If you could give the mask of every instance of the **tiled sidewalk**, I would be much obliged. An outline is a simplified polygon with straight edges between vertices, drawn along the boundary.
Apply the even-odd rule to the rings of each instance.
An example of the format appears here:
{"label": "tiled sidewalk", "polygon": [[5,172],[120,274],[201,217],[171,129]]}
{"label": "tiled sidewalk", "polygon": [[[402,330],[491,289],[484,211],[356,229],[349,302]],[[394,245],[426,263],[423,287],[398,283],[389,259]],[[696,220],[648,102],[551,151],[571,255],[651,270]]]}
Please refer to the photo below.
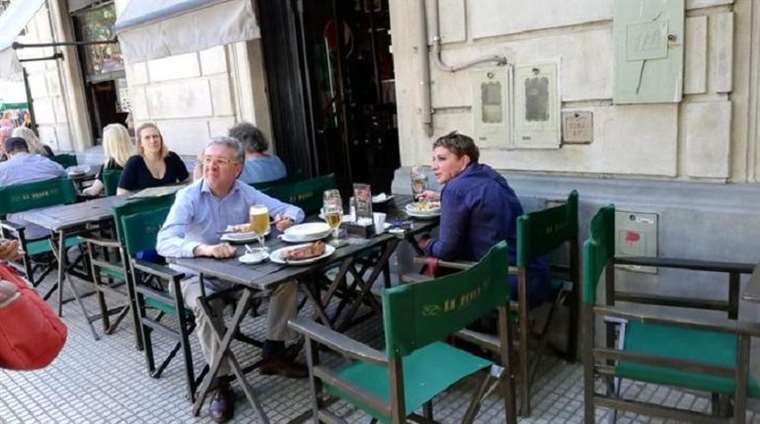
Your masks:
{"label": "tiled sidewalk", "polygon": [[[135,350],[131,321],[125,320],[115,334],[94,341],[80,312],[73,302],[65,305],[65,321],[69,329],[69,338],[63,351],[53,364],[44,370],[33,372],[0,372],[0,423],[147,423],[210,422],[203,410],[200,417],[192,417],[189,401],[185,397],[181,358],[175,358],[159,380],[147,375],[143,353]],[[558,360],[549,360],[540,372],[533,397],[534,413],[529,419],[522,419],[521,423],[581,423],[583,410],[582,369],[579,364],[568,364]],[[307,382],[251,374],[249,379],[261,396],[272,423],[286,423],[303,416],[309,409],[309,391]],[[653,385],[628,384],[623,387],[624,393],[644,399],[654,399],[663,404],[702,410],[709,408],[709,399]],[[474,381],[466,381],[435,400],[435,419],[445,423],[457,423],[466,408]],[[502,403],[492,394],[478,416],[477,423],[503,423]],[[375,319],[353,329],[351,336],[375,345],[380,341],[380,322]],[[369,419],[346,403],[337,403],[332,406],[334,412],[353,423],[368,423]],[[255,414],[238,389],[238,398],[235,422],[255,422]],[[256,360],[259,352],[246,346],[237,346],[238,358],[244,364]],[[263,335],[263,319],[247,319],[244,332],[256,336]],[[623,416],[618,419],[620,424],[663,422],[645,417]],[[165,354],[167,346],[157,334],[157,358]],[[193,346],[197,365],[202,364],[197,343],[193,337]],[[607,411],[598,410],[598,422],[606,422]],[[750,415],[750,422],[760,423],[760,412]],[[93,296],[85,301],[94,312],[96,303]]]}

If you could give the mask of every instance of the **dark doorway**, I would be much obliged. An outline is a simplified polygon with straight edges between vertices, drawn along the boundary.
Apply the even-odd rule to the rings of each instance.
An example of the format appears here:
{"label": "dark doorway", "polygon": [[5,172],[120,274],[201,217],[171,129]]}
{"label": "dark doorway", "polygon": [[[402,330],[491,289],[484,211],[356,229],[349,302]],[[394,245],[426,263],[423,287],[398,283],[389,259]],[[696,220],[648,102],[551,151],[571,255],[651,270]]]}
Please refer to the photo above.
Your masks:
{"label": "dark doorway", "polygon": [[303,167],[307,164],[311,174],[336,173],[340,186],[346,190],[352,182],[371,183],[374,192],[389,192],[394,171],[400,164],[399,155],[393,63],[390,47],[390,20],[387,0],[260,0],[260,17],[275,134],[280,151],[298,153],[302,158],[290,161]]}

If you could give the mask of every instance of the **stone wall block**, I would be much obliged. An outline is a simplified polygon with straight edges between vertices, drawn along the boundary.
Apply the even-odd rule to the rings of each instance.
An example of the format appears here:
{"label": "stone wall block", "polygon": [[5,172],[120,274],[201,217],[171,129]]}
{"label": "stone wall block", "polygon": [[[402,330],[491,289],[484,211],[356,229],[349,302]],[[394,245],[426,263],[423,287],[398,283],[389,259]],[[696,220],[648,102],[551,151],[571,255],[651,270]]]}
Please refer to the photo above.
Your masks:
{"label": "stone wall block", "polygon": [[147,61],[150,82],[157,82],[196,77],[200,76],[200,67],[197,53],[190,53]]}
{"label": "stone wall block", "polygon": [[129,90],[130,102],[134,120],[149,120],[151,117],[149,112],[145,88],[138,86],[132,86]]}
{"label": "stone wall block", "polygon": [[685,38],[684,65],[685,69],[684,76],[684,94],[701,94],[706,92],[707,88],[707,29],[708,25],[707,20],[707,16],[699,16],[686,19],[685,32]]}
{"label": "stone wall block", "polygon": [[209,139],[208,121],[205,119],[197,119],[195,120],[166,120],[158,121],[157,123],[161,130],[165,140],[170,149],[178,154],[183,155],[195,156],[199,154],[207,143]]}
{"label": "stone wall block", "polygon": [[[439,28],[441,40],[443,44],[455,42],[467,41],[466,24],[466,8],[464,0],[439,0]],[[429,42],[433,44],[433,33],[431,25],[432,10],[432,2],[428,1],[426,4],[427,8]]]}
{"label": "stone wall block", "polygon": [[130,88],[136,85],[143,85],[149,83],[148,70],[147,63],[145,62],[129,63],[125,68],[127,78]]}
{"label": "stone wall block", "polygon": [[209,129],[209,137],[227,136],[228,132],[228,129],[235,125],[236,121],[234,117],[225,117],[221,118],[213,118],[208,121]]}
{"label": "stone wall block", "polygon": [[47,85],[48,89],[48,94],[52,96],[61,96],[61,89],[59,75],[56,70],[46,72]]}
{"label": "stone wall block", "polygon": [[174,82],[159,84],[152,84],[146,87],[146,92],[149,116],[154,119],[196,118],[212,116],[213,110],[209,85],[207,79],[191,79],[180,82]]}
{"label": "stone wall block", "polygon": [[233,115],[234,111],[230,86],[230,80],[228,75],[223,75],[209,78],[209,82],[211,91],[213,110],[213,116],[226,116]]}
{"label": "stone wall block", "polygon": [[45,72],[29,74],[28,79],[29,85],[31,90],[32,96],[35,99],[47,97],[49,96],[47,85],[47,78]]}
{"label": "stone wall block", "polygon": [[36,121],[40,124],[56,124],[56,116],[54,110],[53,98],[45,97],[43,98],[36,98],[34,101],[35,117]]}
{"label": "stone wall block", "polygon": [[725,93],[732,91],[733,44],[734,20],[734,13],[722,13],[709,17],[709,88],[710,92]]}
{"label": "stone wall block", "polygon": [[229,72],[228,68],[224,46],[217,46],[200,52],[200,61],[202,73],[203,76]]}
{"label": "stone wall block", "polygon": [[734,3],[734,0],[686,0],[686,9],[693,9],[710,7],[724,5],[729,5]]}
{"label": "stone wall block", "polygon": [[686,162],[688,175],[692,177],[717,178],[729,178],[729,172],[731,123],[732,116],[730,100],[720,102],[688,103],[684,104],[685,124]]}

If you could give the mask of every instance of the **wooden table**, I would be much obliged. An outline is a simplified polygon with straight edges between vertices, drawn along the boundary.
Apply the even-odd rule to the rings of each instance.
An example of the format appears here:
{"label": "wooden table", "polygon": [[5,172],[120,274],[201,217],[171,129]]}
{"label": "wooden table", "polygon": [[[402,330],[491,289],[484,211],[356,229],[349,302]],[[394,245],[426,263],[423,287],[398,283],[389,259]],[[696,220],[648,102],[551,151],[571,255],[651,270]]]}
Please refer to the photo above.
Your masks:
{"label": "wooden table", "polygon": [[68,267],[65,242],[66,238],[93,232],[93,227],[101,228],[106,222],[110,223],[113,215],[113,208],[124,204],[127,200],[126,196],[110,196],[79,203],[35,209],[18,213],[17,216],[26,221],[47,229],[51,232],[50,241],[58,263],[58,275],[57,282],[45,297],[49,297],[54,290],[58,290],[58,314],[62,317],[64,301],[63,297],[64,285],[68,282],[68,287],[88,321],[89,326],[95,339],[99,341],[99,337],[92,324],[96,319],[88,314],[82,302],[80,294],[69,279]]}
{"label": "wooden table", "polygon": [[[214,277],[237,284],[244,289],[235,309],[231,323],[224,328],[213,328],[221,347],[210,365],[209,372],[205,377],[193,407],[194,414],[198,415],[209,389],[222,361],[226,359],[241,385],[246,396],[263,423],[269,423],[268,418],[247,380],[230,346],[242,320],[246,316],[255,295],[269,294],[281,284],[294,280],[305,286],[304,292],[315,310],[316,319],[329,327],[343,330],[358,320],[355,316],[362,304],[366,304],[375,312],[380,312],[380,306],[370,291],[380,274],[384,274],[384,287],[390,287],[389,259],[401,241],[406,239],[416,247],[414,236],[431,230],[438,225],[438,219],[411,220],[411,228],[399,236],[387,232],[368,239],[352,239],[350,243],[337,248],[332,255],[317,262],[305,265],[284,265],[267,262],[256,265],[244,265],[235,258],[221,260],[210,258],[169,258],[169,262],[196,272],[203,288],[203,277]],[[407,218],[402,206],[411,201],[411,196],[397,196],[395,205],[388,205],[386,212],[390,220]],[[353,298],[342,297],[334,315],[330,317],[326,308],[340,288],[345,293],[354,293]],[[268,242],[267,246],[272,250],[285,246],[282,241],[275,239]],[[201,298],[200,302],[205,314],[211,315],[211,310],[206,299]],[[324,272],[338,268],[335,278],[329,279]],[[328,283],[324,296],[320,290],[321,282]],[[347,275],[354,277],[349,285]]]}

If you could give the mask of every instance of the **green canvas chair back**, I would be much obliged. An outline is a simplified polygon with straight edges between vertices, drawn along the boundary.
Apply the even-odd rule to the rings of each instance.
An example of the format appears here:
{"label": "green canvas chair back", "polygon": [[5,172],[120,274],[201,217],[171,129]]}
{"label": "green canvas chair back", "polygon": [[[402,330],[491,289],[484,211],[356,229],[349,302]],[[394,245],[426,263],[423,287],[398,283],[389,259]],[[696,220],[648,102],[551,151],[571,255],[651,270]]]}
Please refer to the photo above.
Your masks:
{"label": "green canvas chair back", "polygon": [[132,258],[137,252],[155,248],[156,244],[157,235],[170,210],[170,207],[161,207],[126,215],[121,217],[124,234],[123,243],[127,253]]}
{"label": "green canvas chair back", "polygon": [[306,180],[301,170],[297,170],[296,172],[289,175],[287,177],[276,180],[264,182],[249,184],[260,191],[276,186],[290,184]]}
{"label": "green canvas chair back", "polygon": [[304,210],[307,215],[313,214],[318,212],[322,206],[323,202],[323,191],[338,188],[334,174],[327,175],[291,183],[279,184],[268,188],[262,189],[262,192],[283,202],[297,206]]}
{"label": "green canvas chair back", "polygon": [[502,241],[490,249],[480,262],[468,270],[433,280],[394,287],[383,292],[383,315],[387,352],[390,359],[405,356],[429,344],[443,339],[448,335],[459,330],[498,307],[504,306],[509,296],[509,286],[506,281],[508,267],[506,242]]}
{"label": "green canvas chair back", "polygon": [[117,190],[119,181],[123,170],[115,169],[108,169],[103,171],[102,176],[102,180],[105,190],[106,196],[111,196],[115,195]]}
{"label": "green canvas chair back", "polygon": [[52,160],[58,163],[65,168],[78,165],[77,157],[73,154],[59,154],[52,156]]}
{"label": "green canvas chair back", "polygon": [[123,217],[142,212],[165,208],[169,208],[172,204],[174,200],[174,194],[151,198],[147,198],[130,201],[118,207],[114,208],[114,219],[118,240],[124,245],[126,242],[125,235],[125,231],[123,227]]}
{"label": "green canvas chair back", "polygon": [[569,195],[566,203],[562,205],[521,215],[517,220],[517,246],[516,265],[520,267],[527,267],[533,260],[550,252],[566,241],[577,239],[578,227],[578,193],[574,189]]}
{"label": "green canvas chair back", "polygon": [[598,282],[602,272],[605,267],[614,256],[615,247],[614,242],[615,208],[613,204],[600,209],[592,219],[590,226],[590,235],[588,240],[584,243],[583,254],[583,265],[582,300],[584,304],[594,305],[596,302],[596,295]]}
{"label": "green canvas chair back", "polygon": [[61,178],[38,182],[17,185],[7,186],[0,188],[0,216],[4,216],[8,214],[18,212],[55,205],[74,203],[76,200],[76,192],[73,184],[70,178]]}

